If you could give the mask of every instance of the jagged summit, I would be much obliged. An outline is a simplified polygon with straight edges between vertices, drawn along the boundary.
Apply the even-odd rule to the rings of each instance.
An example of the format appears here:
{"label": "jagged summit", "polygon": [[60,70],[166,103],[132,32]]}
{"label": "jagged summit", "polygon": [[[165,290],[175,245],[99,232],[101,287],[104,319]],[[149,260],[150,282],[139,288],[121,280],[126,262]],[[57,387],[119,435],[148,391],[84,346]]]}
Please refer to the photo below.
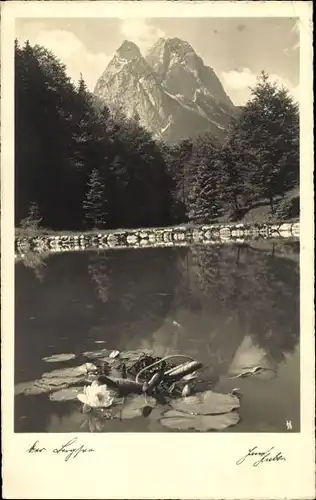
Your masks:
{"label": "jagged summit", "polygon": [[99,98],[111,105],[121,105],[128,116],[133,116],[135,112],[139,115],[141,124],[153,133],[155,137],[171,142],[179,141],[184,138],[191,137],[204,131],[211,131],[219,140],[224,137],[231,117],[236,111],[235,107],[225,92],[220,81],[212,68],[205,65],[189,43],[176,38],[159,38],[143,58],[139,48],[135,43],[125,40],[116,52],[102,75],[97,82],[94,93]]}
{"label": "jagged summit", "polygon": [[121,46],[120,46],[116,52],[116,54],[120,57],[127,59],[133,59],[137,58],[142,57],[141,51],[140,50],[138,46],[133,42],[128,40],[124,40],[124,41]]}
{"label": "jagged summit", "polygon": [[201,57],[198,56],[190,44],[178,38],[160,38],[147,53],[146,60],[155,71],[163,78],[165,87],[172,93],[177,93],[190,100],[194,100],[195,93],[203,89],[203,93],[212,95],[219,101],[228,106],[233,108],[233,104],[225,92],[220,82],[213,69],[205,65]]}
{"label": "jagged summit", "polygon": [[187,52],[194,52],[194,50],[191,45],[187,42],[176,37],[168,38],[160,37],[154,44],[151,48],[151,50],[155,48],[163,46],[168,46],[169,50],[174,52],[178,51],[183,53],[184,54]]}

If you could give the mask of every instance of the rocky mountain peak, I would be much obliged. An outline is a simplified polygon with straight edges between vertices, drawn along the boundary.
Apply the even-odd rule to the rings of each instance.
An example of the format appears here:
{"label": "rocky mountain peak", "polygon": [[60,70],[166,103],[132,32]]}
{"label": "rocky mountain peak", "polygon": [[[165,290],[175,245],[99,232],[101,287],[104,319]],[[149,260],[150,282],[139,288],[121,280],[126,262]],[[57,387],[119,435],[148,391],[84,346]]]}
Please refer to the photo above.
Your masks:
{"label": "rocky mountain peak", "polygon": [[170,65],[179,64],[192,55],[197,57],[192,47],[188,43],[177,38],[160,38],[148,51],[146,57],[147,62],[149,63],[158,74],[164,75],[167,71]]}
{"label": "rocky mountain peak", "polygon": [[121,45],[116,52],[116,55],[120,57],[121,58],[129,60],[140,58],[142,57],[142,55],[139,48],[136,44],[131,41],[127,40],[123,40],[125,41]]}
{"label": "rocky mountain peak", "polygon": [[195,52],[192,47],[189,43],[178,38],[167,38],[165,41],[165,47],[172,53],[177,53],[179,56],[184,57],[188,54],[192,53],[196,55]]}
{"label": "rocky mountain peak", "polygon": [[150,52],[164,48],[171,52],[175,53],[179,53],[180,55],[184,55],[189,52],[194,52],[194,51],[191,45],[187,42],[175,37],[171,38],[159,38],[151,48],[149,51]]}
{"label": "rocky mountain peak", "polygon": [[235,114],[235,108],[224,90],[220,81],[212,68],[205,65],[189,43],[178,38],[160,38],[149,50],[144,58],[135,42],[125,40],[116,52],[113,58],[97,82],[94,93],[99,98],[111,105],[119,105],[124,109],[127,116],[139,115],[141,124],[151,132],[155,137],[171,142],[194,136],[205,131],[211,132],[219,139],[223,138],[231,116]]}

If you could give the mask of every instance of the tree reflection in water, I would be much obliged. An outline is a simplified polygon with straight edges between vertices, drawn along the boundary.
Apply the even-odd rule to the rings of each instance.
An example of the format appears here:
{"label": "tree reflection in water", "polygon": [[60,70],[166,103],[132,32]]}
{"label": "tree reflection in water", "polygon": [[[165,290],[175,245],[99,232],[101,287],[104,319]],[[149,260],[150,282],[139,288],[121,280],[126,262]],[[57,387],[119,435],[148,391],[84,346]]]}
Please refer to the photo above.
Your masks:
{"label": "tree reflection in water", "polygon": [[[87,341],[104,340],[111,349],[154,348],[159,356],[172,352],[191,352],[224,372],[245,336],[250,334],[255,345],[262,347],[275,362],[281,361],[287,353],[292,353],[299,339],[299,267],[293,256],[298,256],[298,246],[293,245],[265,248],[244,246],[196,246],[189,248],[127,250],[56,255],[47,259],[44,273],[39,281],[32,272],[37,267],[17,264],[16,283],[16,334],[18,342],[17,359],[26,371],[31,357],[43,356],[49,345],[57,345],[60,351],[60,338],[64,338],[69,351],[84,349]],[[27,334],[36,338],[35,346],[29,349]],[[39,268],[44,267],[40,258]]]}
{"label": "tree reflection in water", "polygon": [[[195,247],[190,250],[188,259],[190,263],[186,270],[190,275],[192,293],[199,299],[202,309],[207,309],[210,316],[222,316],[222,326],[227,322],[234,324],[236,329],[243,335],[249,333],[252,337],[255,344],[265,349],[268,355],[276,362],[282,361],[285,355],[293,352],[298,342],[299,336],[299,262],[293,262],[293,254],[297,256],[298,248],[297,244],[288,245],[288,252],[291,257],[287,258],[283,248],[282,256],[278,255],[272,245],[271,250],[259,251],[248,246],[227,246],[219,248],[209,247]],[[219,342],[224,341],[219,336]]]}
{"label": "tree reflection in water", "polygon": [[[212,387],[226,378],[248,360],[252,363],[264,362],[269,366],[280,366],[287,355],[293,353],[299,342],[299,245],[253,245],[198,246],[175,248],[124,250],[101,252],[82,252],[48,256],[43,267],[42,259],[31,259],[31,263],[21,261],[16,264],[15,311],[15,382],[30,381],[40,377],[48,368],[42,358],[57,353],[73,353],[77,355],[89,350],[100,349],[94,342],[104,342],[104,347],[121,350],[150,348],[159,356],[176,353],[191,355],[205,364],[201,379]],[[33,398],[17,396],[15,403],[16,430],[29,432],[43,430],[58,432],[69,428],[81,431],[80,424],[71,414],[77,414],[78,408],[70,404],[47,403],[47,398],[36,396],[37,409],[34,413]],[[293,396],[293,384],[299,384],[298,357],[278,382],[289,405],[299,401],[299,389]],[[282,421],[285,399],[278,411]],[[146,428],[135,427],[136,432]],[[266,396],[262,393],[262,406]],[[45,270],[41,275],[35,270]],[[257,386],[253,389],[257,396]]]}

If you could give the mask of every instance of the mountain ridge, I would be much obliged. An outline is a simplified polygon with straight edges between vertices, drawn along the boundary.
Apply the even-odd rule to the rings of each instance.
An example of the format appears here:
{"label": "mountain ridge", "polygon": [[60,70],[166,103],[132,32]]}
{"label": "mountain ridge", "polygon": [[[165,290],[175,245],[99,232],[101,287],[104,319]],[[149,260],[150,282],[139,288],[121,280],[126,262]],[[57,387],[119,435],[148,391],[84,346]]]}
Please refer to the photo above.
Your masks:
{"label": "mountain ridge", "polygon": [[124,40],[98,80],[94,90],[94,95],[111,106],[120,106],[129,117],[138,116],[141,124],[157,138],[169,142],[176,142],[186,138],[191,138],[202,132],[211,132],[217,139],[221,140],[225,137],[227,127],[231,119],[238,111],[225,91],[218,77],[212,68],[205,65],[201,57],[197,55],[189,43],[177,38],[159,38],[147,52],[144,57],[136,44],[128,40]]}

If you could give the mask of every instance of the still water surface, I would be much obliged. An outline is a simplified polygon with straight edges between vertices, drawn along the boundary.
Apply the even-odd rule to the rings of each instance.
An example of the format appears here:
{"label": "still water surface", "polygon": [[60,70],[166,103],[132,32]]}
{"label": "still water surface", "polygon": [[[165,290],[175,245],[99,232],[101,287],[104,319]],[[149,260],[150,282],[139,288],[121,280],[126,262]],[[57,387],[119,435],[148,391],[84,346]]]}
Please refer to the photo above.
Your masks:
{"label": "still water surface", "polygon": [[[231,432],[286,432],[286,422],[291,420],[292,432],[300,431],[299,283],[299,246],[298,242],[263,246],[256,243],[238,246],[144,249],[98,252],[82,252],[47,256],[46,260],[33,256],[16,262],[15,333],[15,383],[34,380],[46,372],[66,364],[46,364],[42,358],[58,353],[82,353],[103,348],[123,350],[150,348],[158,356],[175,353],[183,353],[200,360],[209,368],[209,377],[216,392],[229,392],[237,386],[242,394],[239,423],[226,431]],[[15,432],[86,432],[80,401],[51,402],[45,393],[34,396],[19,395],[15,397]],[[141,417],[125,421],[109,421],[104,431],[152,432],[167,431],[156,421]],[[265,364],[273,369],[273,376],[253,376],[246,378],[231,379],[246,362],[256,365]]]}

